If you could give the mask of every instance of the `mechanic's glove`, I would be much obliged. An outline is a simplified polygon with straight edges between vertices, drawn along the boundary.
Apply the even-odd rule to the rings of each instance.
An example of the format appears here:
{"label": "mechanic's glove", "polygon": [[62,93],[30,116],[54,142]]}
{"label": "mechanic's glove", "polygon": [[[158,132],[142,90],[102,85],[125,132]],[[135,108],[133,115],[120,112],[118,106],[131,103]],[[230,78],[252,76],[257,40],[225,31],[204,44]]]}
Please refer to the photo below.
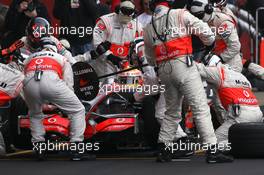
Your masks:
{"label": "mechanic's glove", "polygon": [[16,42],[12,44],[9,48],[2,50],[1,55],[3,56],[8,55],[14,52],[20,48],[24,46],[24,42],[20,41],[22,40],[17,40]]}
{"label": "mechanic's glove", "polygon": [[249,58],[243,65],[243,68],[248,69],[249,65],[250,65],[251,61]]}
{"label": "mechanic's glove", "polygon": [[214,49],[215,45],[215,40],[211,45],[207,46],[206,45],[206,49],[205,47],[206,51],[210,52],[211,51]]}
{"label": "mechanic's glove", "polygon": [[107,56],[107,59],[112,62],[112,63],[118,67],[120,67],[119,63],[123,60],[119,57],[112,54],[111,54]]}
{"label": "mechanic's glove", "polygon": [[215,42],[212,42],[214,43],[209,46],[206,46],[201,50],[196,53],[199,53],[199,57],[201,58],[197,59],[194,60],[198,61],[199,61],[199,60],[205,64],[206,65],[204,61],[208,59],[206,57],[211,54],[211,52],[213,49],[215,45]]}
{"label": "mechanic's glove", "polygon": [[98,55],[95,50],[91,50],[90,53],[92,61],[93,60],[97,59],[98,57]]}
{"label": "mechanic's glove", "polygon": [[211,58],[212,58],[213,55],[210,51],[208,54],[204,56],[201,60],[201,61],[206,67],[209,63]]}
{"label": "mechanic's glove", "polygon": [[108,41],[106,41],[101,43],[97,46],[96,51],[99,55],[105,54],[104,53],[110,49],[111,45],[112,44]]}
{"label": "mechanic's glove", "polygon": [[105,42],[100,43],[95,50],[93,50],[90,52],[91,56],[92,59],[96,59],[97,58],[109,50],[111,46],[111,43],[109,41],[105,41]]}

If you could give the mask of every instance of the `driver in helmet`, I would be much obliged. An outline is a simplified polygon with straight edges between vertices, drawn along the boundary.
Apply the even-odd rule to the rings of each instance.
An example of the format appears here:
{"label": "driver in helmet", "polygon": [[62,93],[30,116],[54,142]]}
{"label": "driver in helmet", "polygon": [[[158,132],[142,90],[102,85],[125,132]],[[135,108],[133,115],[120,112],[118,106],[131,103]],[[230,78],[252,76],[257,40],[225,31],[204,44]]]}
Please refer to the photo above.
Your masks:
{"label": "driver in helmet", "polygon": [[[50,40],[55,44],[57,49],[57,53],[65,57],[70,64],[72,65],[78,61],[83,61],[92,60],[99,56],[105,52],[106,52],[105,48],[108,48],[108,42],[103,42],[98,44],[98,47],[94,50],[90,52],[85,53],[86,60],[83,60],[83,55],[72,57],[72,56],[71,52],[67,50],[64,46],[58,39],[51,35],[50,34],[50,26],[49,22],[45,19],[40,17],[35,17],[37,18],[32,18],[28,25],[26,29],[26,36],[21,39],[24,43],[24,47],[22,48],[30,52],[28,53],[34,53],[40,51],[41,47],[41,43],[40,42],[42,38],[45,38]],[[67,82],[72,84],[70,85],[73,86],[73,77],[69,78],[69,80],[72,79],[72,82]]]}
{"label": "driver in helmet", "polygon": [[58,39],[51,35],[50,36],[50,31],[51,27],[49,22],[45,19],[41,17],[35,17],[37,18],[32,18],[29,22],[26,28],[26,36],[22,37],[21,39],[24,43],[25,44],[23,48],[31,53],[33,53],[37,52],[41,49],[40,44],[40,42],[41,38],[45,37],[49,37],[55,44],[57,48],[59,54],[60,54],[67,58],[70,63],[73,64],[76,62],[72,56],[72,55],[62,44]]}

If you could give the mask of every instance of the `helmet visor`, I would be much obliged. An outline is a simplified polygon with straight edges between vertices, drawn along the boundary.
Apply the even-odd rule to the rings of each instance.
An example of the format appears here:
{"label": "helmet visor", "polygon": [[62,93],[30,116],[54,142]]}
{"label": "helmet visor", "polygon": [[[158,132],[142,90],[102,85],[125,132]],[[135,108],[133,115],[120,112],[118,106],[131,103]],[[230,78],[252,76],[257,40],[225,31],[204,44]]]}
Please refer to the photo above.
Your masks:
{"label": "helmet visor", "polygon": [[133,8],[125,7],[121,7],[120,10],[122,14],[128,16],[132,16],[134,14],[135,10]]}

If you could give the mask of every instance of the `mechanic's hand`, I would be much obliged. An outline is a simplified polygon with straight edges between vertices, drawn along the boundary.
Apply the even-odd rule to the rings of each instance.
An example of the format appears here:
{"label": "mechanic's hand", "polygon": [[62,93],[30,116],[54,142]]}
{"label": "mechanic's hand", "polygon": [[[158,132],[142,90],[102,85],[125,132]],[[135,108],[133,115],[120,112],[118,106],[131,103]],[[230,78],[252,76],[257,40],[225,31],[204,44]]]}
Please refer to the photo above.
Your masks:
{"label": "mechanic's hand", "polygon": [[20,40],[17,40],[16,42],[12,44],[9,48],[11,52],[13,52],[18,49],[24,46],[24,42]]}
{"label": "mechanic's hand", "polygon": [[25,11],[24,14],[29,17],[32,18],[36,17],[38,15],[36,9],[35,9],[31,12],[29,11]]}
{"label": "mechanic's hand", "polygon": [[[221,57],[210,52],[208,55],[207,55],[201,60],[204,65],[207,66],[216,66],[219,62],[224,63]],[[220,57],[220,62],[219,60]]]}
{"label": "mechanic's hand", "polygon": [[112,54],[111,54],[107,56],[107,59],[112,62],[112,63],[118,67],[120,67],[119,63],[123,60],[119,57]]}
{"label": "mechanic's hand", "polygon": [[105,42],[100,43],[94,51],[93,49],[90,53],[91,57],[93,60],[97,58],[109,50],[111,46],[111,43],[109,41],[105,41]]}
{"label": "mechanic's hand", "polygon": [[209,54],[214,48],[215,46],[215,42],[213,42],[210,46],[206,46],[205,49],[205,55]]}
{"label": "mechanic's hand", "polygon": [[18,8],[17,8],[19,12],[21,12],[25,11],[28,7],[28,2],[24,1],[22,1],[18,6]]}
{"label": "mechanic's hand", "polygon": [[99,56],[103,54],[110,49],[111,45],[112,44],[108,41],[106,41],[101,43],[97,46],[96,51],[97,52]]}
{"label": "mechanic's hand", "polygon": [[3,55],[8,55],[12,53],[20,48],[24,46],[24,42],[20,41],[22,40],[17,40],[16,42],[12,44],[9,48],[2,50],[2,55],[5,56]]}
{"label": "mechanic's hand", "polygon": [[96,51],[95,50],[91,50],[90,53],[92,61],[93,60],[97,59],[98,57],[98,55]]}

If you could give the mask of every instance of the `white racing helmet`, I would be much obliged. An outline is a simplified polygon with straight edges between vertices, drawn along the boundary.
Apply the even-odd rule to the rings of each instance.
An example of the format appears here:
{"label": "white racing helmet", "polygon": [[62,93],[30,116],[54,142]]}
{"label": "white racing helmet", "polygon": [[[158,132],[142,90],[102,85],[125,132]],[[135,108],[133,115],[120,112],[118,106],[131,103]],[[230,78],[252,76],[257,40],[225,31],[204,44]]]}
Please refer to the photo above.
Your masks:
{"label": "white racing helmet", "polygon": [[213,19],[214,15],[214,11],[213,6],[207,1],[209,0],[189,0],[188,5],[187,3],[187,8],[193,15],[202,20],[205,22],[208,22]]}
{"label": "white racing helmet", "polygon": [[135,6],[134,2],[130,0],[123,0],[122,2],[121,0],[120,6],[117,11],[118,16],[119,14],[119,19],[120,23],[125,24],[129,22],[133,19],[133,17],[135,14],[136,13]]}
{"label": "white racing helmet", "polygon": [[136,87],[142,84],[143,82],[143,76],[141,71],[136,69],[133,70],[119,74],[117,77],[118,77],[118,81],[120,84],[124,84],[128,86],[134,86]]}

